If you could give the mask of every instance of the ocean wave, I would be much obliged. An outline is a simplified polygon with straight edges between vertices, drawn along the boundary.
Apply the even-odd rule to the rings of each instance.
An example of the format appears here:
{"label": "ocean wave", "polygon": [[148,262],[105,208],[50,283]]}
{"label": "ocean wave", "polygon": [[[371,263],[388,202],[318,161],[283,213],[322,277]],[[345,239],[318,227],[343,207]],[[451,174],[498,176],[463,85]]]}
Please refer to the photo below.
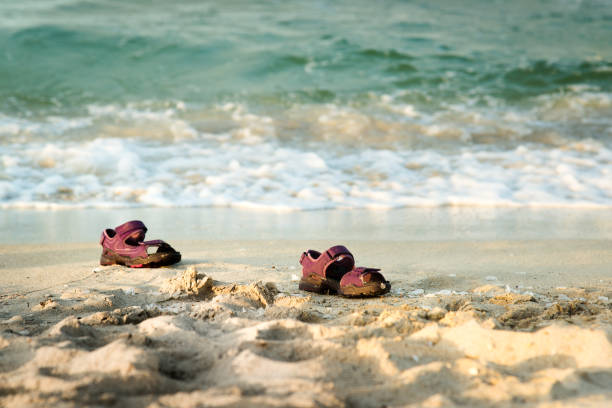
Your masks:
{"label": "ocean wave", "polygon": [[195,140],[220,134],[235,141],[243,140],[245,135],[253,135],[264,141],[277,141],[299,145],[322,142],[347,148],[379,148],[394,149],[423,148],[440,149],[476,145],[487,145],[499,149],[515,148],[517,143],[529,142],[558,147],[571,142],[590,138],[601,141],[609,147],[612,124],[612,94],[598,91],[588,86],[569,87],[563,92],[531,98],[519,108],[490,97],[483,106],[479,98],[465,96],[461,102],[449,103],[439,109],[423,109],[411,102],[412,94],[404,92],[378,95],[372,94],[351,103],[305,103],[294,100],[273,104],[231,102],[209,105],[194,104],[178,100],[162,101],[146,101],[124,104],[93,104],[83,107],[76,115],[63,117],[53,112],[49,115],[27,115],[23,117],[0,113],[0,134],[5,142],[30,142],[50,139],[87,140],[103,137],[166,141]]}
{"label": "ocean wave", "polygon": [[[422,106],[432,105],[438,108],[449,102],[460,102],[465,95],[486,100],[490,96],[516,105],[534,97],[562,92],[571,86],[591,86],[602,92],[612,92],[612,63],[608,56],[591,57],[507,58],[503,55],[463,50],[441,44],[432,49],[407,46],[402,43],[374,47],[362,38],[333,35],[328,39],[314,38],[302,46],[292,45],[291,34],[283,31],[255,32],[250,38],[241,33],[230,35],[203,35],[198,26],[173,34],[145,26],[132,30],[118,29],[108,30],[103,27],[62,23],[43,22],[0,30],[0,41],[3,45],[4,58],[0,58],[0,110],[4,112],[38,111],[60,106],[67,110],[90,104],[125,103],[150,99],[164,100],[175,99],[198,103],[212,103],[226,99],[243,101],[297,100],[303,103],[336,103],[361,97],[372,92],[379,94],[407,91],[428,96]],[[263,41],[267,46],[257,46]]]}
{"label": "ocean wave", "polygon": [[582,61],[571,63],[555,63],[543,60],[539,60],[512,69],[503,74],[503,83],[502,92],[507,89],[507,93],[513,96],[530,96],[556,92],[570,85],[585,85],[596,86],[603,91],[610,91],[612,80],[612,62],[604,61]]}
{"label": "ocean wave", "polygon": [[238,103],[202,107],[175,101],[162,107],[146,103],[126,106],[90,105],[87,117],[25,121],[5,116],[0,119],[0,207],[6,208],[107,207],[138,206],[221,206],[283,210],[335,208],[391,208],[413,206],[537,206],[612,207],[612,132],[610,95],[578,89],[574,95],[562,94],[534,99],[532,108],[510,112],[505,109],[483,110],[468,103],[431,114],[401,102],[401,98],[388,95],[373,100],[371,106],[299,105],[265,114]]}

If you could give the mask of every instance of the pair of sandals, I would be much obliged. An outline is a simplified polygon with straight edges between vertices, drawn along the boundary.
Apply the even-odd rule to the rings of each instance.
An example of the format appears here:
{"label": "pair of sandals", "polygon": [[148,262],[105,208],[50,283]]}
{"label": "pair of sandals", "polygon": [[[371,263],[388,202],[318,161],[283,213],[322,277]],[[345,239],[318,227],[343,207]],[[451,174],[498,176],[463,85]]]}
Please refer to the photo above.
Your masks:
{"label": "pair of sandals", "polygon": [[[355,267],[354,257],[345,246],[333,246],[323,253],[313,250],[309,250],[303,253],[300,259],[302,267],[302,277],[299,284],[301,290],[319,293],[333,293],[347,297],[357,297],[380,296],[390,291],[391,285],[385,279],[378,268]],[[141,221],[135,220],[124,223],[114,229],[106,229],[101,233],[100,243],[103,249],[100,261],[100,265],[111,265],[116,264],[128,266],[134,268],[147,268],[171,265],[181,260],[181,254],[164,241],[160,240],[145,241],[146,227]]]}
{"label": "pair of sandals", "polygon": [[356,267],[353,255],[346,247],[339,245],[330,248],[323,253],[313,250],[309,250],[303,253],[299,261],[302,266],[302,277],[299,284],[299,288],[306,291],[337,294],[346,297],[363,297],[380,296],[390,291],[391,287],[390,283],[384,278],[379,269],[364,267]]}

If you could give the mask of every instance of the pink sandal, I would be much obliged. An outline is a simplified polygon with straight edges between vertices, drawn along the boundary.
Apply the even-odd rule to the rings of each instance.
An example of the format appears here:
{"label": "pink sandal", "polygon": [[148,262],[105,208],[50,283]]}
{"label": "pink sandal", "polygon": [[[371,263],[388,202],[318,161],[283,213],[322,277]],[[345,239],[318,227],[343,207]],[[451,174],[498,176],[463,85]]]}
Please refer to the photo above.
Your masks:
{"label": "pink sandal", "polygon": [[[181,254],[173,249],[170,245],[161,240],[144,241],[147,230],[146,226],[140,221],[135,220],[127,222],[113,229],[105,229],[102,233],[100,240],[103,250],[100,260],[100,265],[111,265],[116,264],[129,266],[133,268],[148,267],[150,268],[170,265],[181,261]],[[154,248],[158,247],[154,253],[149,253],[149,248]]]}
{"label": "pink sandal", "polygon": [[354,257],[345,246],[333,246],[323,253],[313,250],[309,250],[303,253],[300,259],[303,275],[299,284],[299,289],[319,293],[335,293],[347,297],[359,297],[378,296],[390,292],[391,284],[384,278],[379,269],[362,267],[354,268]]}

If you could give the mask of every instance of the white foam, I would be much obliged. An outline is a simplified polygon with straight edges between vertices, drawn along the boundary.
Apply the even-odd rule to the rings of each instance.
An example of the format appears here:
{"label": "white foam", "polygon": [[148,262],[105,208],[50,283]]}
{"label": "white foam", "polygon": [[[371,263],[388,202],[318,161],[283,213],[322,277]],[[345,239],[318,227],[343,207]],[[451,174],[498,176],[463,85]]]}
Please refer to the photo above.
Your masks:
{"label": "white foam", "polygon": [[[449,107],[448,111],[427,115],[421,112],[416,114],[389,95],[379,98],[384,115],[331,105],[288,110],[288,120],[311,126],[312,135],[299,134],[295,140],[286,135],[282,115],[277,118],[252,113],[243,105],[227,104],[202,113],[205,117],[217,115],[230,124],[223,131],[199,130],[197,112],[178,102],[157,110],[149,106],[90,106],[90,117],[73,119],[48,118],[41,122],[0,116],[0,134],[8,137],[0,146],[0,208],[46,208],[156,206],[224,206],[281,211],[330,208],[390,208],[410,206],[483,206],[612,207],[612,149],[600,140],[584,138],[559,145],[534,144],[528,140],[554,105],[548,99],[529,111],[494,113],[487,111],[469,111],[469,104]],[[572,100],[565,104],[571,112],[593,108],[597,112],[610,110],[609,95],[588,93],[551,97]],[[500,139],[500,145],[465,142],[491,131]],[[588,117],[594,120],[595,113],[588,111]]]}

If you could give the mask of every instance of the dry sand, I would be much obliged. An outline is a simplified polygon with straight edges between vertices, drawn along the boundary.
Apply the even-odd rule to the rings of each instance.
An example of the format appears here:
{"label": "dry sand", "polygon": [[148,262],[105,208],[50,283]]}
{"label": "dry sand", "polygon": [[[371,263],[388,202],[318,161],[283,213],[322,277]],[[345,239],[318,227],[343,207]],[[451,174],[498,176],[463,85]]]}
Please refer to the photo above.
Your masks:
{"label": "dry sand", "polygon": [[466,241],[440,242],[346,242],[360,265],[381,266],[393,286],[392,293],[376,299],[347,299],[298,291],[299,253],[309,247],[322,250],[336,242],[274,241],[189,241],[176,244],[185,257],[179,265],[160,269],[135,269],[97,266],[98,246],[90,244],[0,246],[0,407],[90,407],[107,406],[153,407],[506,407],[521,406],[554,407],[610,407],[612,403],[612,248],[609,240]]}

